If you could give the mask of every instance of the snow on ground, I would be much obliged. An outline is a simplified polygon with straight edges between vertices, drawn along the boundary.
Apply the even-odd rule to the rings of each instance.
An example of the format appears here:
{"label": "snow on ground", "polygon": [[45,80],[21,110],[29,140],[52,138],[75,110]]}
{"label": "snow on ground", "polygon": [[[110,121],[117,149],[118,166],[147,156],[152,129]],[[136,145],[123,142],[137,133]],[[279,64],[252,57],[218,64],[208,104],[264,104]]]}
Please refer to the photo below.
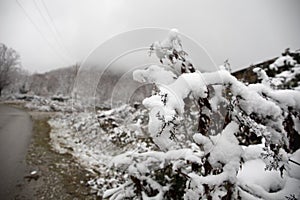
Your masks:
{"label": "snow on ground", "polygon": [[69,153],[75,157],[77,161],[87,168],[90,171],[96,174],[100,174],[98,178],[90,181],[88,184],[93,188],[101,195],[105,191],[106,187],[113,187],[118,182],[115,180],[125,179],[122,174],[110,170],[111,165],[111,161],[115,156],[124,152],[129,149],[133,149],[135,151],[146,151],[154,148],[154,144],[149,139],[145,132],[147,121],[145,111],[144,109],[136,109],[127,105],[125,105],[115,109],[104,111],[98,111],[97,113],[87,112],[65,113],[60,113],[50,120],[49,120],[52,130],[50,134],[52,147],[59,153]]}

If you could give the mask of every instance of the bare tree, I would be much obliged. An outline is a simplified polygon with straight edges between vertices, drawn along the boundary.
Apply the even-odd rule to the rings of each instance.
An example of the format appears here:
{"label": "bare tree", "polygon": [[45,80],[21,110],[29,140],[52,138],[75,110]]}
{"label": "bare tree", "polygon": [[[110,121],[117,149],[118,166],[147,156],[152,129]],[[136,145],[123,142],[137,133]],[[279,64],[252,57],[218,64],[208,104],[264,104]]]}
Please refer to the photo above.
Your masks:
{"label": "bare tree", "polygon": [[4,44],[0,43],[0,95],[1,97],[2,90],[9,85],[12,81],[12,73],[16,71],[16,67],[20,62],[20,56],[14,49],[10,48],[9,48]]}

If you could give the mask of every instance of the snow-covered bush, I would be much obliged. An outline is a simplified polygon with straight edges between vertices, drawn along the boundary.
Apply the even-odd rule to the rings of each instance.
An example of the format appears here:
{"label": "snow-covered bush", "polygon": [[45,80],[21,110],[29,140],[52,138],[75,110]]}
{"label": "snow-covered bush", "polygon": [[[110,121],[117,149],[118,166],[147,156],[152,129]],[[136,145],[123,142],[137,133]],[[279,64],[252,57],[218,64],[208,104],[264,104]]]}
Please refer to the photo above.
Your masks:
{"label": "snow-covered bush", "polygon": [[[269,66],[270,75],[275,74],[275,78],[281,80],[281,85],[278,87],[282,88],[286,88],[290,89],[294,88],[299,91],[300,89],[300,51],[290,51],[288,48],[283,54],[282,56],[277,59],[274,63]],[[278,72],[280,73],[274,73],[274,71]]]}
{"label": "snow-covered bush", "polygon": [[138,152],[143,151],[152,150],[156,148],[151,139],[146,133],[148,120],[146,108],[138,108],[128,105],[123,106],[108,110],[99,110],[95,113],[91,112],[58,113],[49,120],[51,127],[51,131],[50,136],[51,140],[51,144],[54,150],[62,154],[67,153],[71,154],[75,159],[89,171],[97,175],[97,178],[90,180],[87,184],[100,195],[107,189],[118,185],[122,180],[125,181],[129,175],[117,170],[111,170],[111,165],[109,164],[113,157],[130,149]]}
{"label": "snow-covered bush", "polygon": [[68,113],[81,111],[85,110],[82,102],[76,101],[66,96],[60,96],[46,97],[34,95],[30,95],[27,94],[23,95],[16,95],[16,97],[14,98],[25,101],[25,108],[32,110],[38,111],[53,112],[68,112]]}
{"label": "snow-covered bush", "polygon": [[[187,53],[183,50],[179,33],[175,30],[171,30],[167,38],[162,41],[154,42],[150,49],[158,58],[163,65],[151,66],[147,69],[134,71],[133,78],[137,81],[155,83],[154,94],[143,101],[143,105],[149,110],[149,117],[148,132],[159,149],[143,149],[128,151],[115,157],[110,164],[113,170],[127,174],[113,188],[105,191],[104,198],[115,199],[249,199],[279,199],[295,197],[299,198],[300,180],[291,174],[296,171],[291,170],[291,156],[295,156],[299,147],[300,93],[294,90],[280,90],[273,87],[265,72],[259,69],[255,70],[263,81],[255,84],[246,85],[235,78],[223,67],[214,72],[200,72],[193,64]],[[272,185],[272,179],[260,183],[253,181],[249,185],[244,173],[252,173],[255,178],[255,170],[249,170],[249,166],[264,162],[265,170],[277,170],[279,175],[278,184]],[[282,60],[276,62],[269,68],[276,71]],[[288,58],[288,64],[295,65],[292,59]],[[258,175],[262,177],[266,175],[262,173]]]}
{"label": "snow-covered bush", "polygon": [[278,88],[281,89],[294,89],[299,91],[300,79],[300,52],[299,50],[295,51],[291,51],[290,49],[286,49],[282,54],[282,55],[275,59],[274,58],[274,62],[268,65],[263,66],[263,70],[265,71],[265,80],[266,76],[267,76],[272,87]]}

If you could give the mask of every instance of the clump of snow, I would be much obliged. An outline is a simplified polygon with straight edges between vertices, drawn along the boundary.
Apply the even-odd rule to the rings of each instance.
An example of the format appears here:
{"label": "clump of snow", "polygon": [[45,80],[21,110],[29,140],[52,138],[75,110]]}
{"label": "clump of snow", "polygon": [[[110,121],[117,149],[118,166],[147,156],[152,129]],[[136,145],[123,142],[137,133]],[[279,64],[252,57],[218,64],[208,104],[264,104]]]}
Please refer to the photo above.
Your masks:
{"label": "clump of snow", "polygon": [[209,161],[211,165],[217,167],[221,165],[219,164],[225,164],[231,162],[237,162],[238,165],[243,153],[242,147],[239,144],[234,134],[238,131],[238,126],[235,122],[231,122],[223,131],[219,137],[217,138],[213,148],[210,152],[210,154]]}
{"label": "clump of snow", "polygon": [[136,81],[143,83],[152,83],[165,84],[169,84],[173,82],[177,76],[174,73],[156,65],[152,65],[147,68],[148,69],[142,70],[135,70],[133,73],[133,79]]}
{"label": "clump of snow", "polygon": [[243,154],[242,156],[244,161],[246,161],[258,159],[263,157],[261,156],[263,152],[264,144],[258,144],[256,145],[251,145],[247,147],[243,147],[244,149]]}
{"label": "clump of snow", "polygon": [[[150,110],[149,131],[156,141],[159,142],[156,144],[163,149],[167,149],[171,147],[173,142],[169,139],[171,136],[169,132],[173,128],[169,126],[174,126],[174,123],[169,123],[175,120],[184,113],[184,100],[190,93],[196,98],[203,97],[207,97],[207,88],[203,78],[200,72],[196,72],[182,75],[172,83],[168,85],[158,85],[160,93],[147,98],[143,101],[143,105]],[[164,129],[160,129],[166,125],[164,124],[168,125]],[[159,133],[159,135],[156,134]]]}
{"label": "clump of snow", "polygon": [[196,143],[202,147],[205,153],[209,153],[213,148],[214,147],[212,142],[211,139],[199,133],[198,133],[194,135],[193,138]]}
{"label": "clump of snow", "polygon": [[277,171],[265,171],[265,164],[260,158],[255,160],[250,160],[244,163],[242,167],[237,176],[242,193],[245,191],[250,191],[250,196],[258,197],[264,199],[277,200],[284,199],[292,194],[298,199],[300,196],[300,180],[293,178],[289,176],[285,176],[281,177]]}
{"label": "clump of snow", "polygon": [[[157,189],[160,193],[155,196],[158,199],[162,199],[168,187],[160,184],[153,179],[152,177],[148,177],[147,174],[153,174],[153,170],[154,171],[161,169],[171,164],[174,167],[171,169],[175,172],[188,162],[191,162],[200,164],[202,160],[198,158],[204,155],[201,151],[193,151],[190,149],[179,149],[177,150],[173,150],[166,152],[155,151],[141,152],[142,153],[134,152],[127,152],[123,154],[119,155],[112,159],[111,164],[119,169],[126,170],[129,176],[133,176],[143,180],[149,184],[153,189]],[[131,181],[129,181],[128,185],[122,184],[117,188],[108,190],[104,193],[104,197],[109,197],[113,199],[112,195],[114,194],[122,188],[126,191],[131,189],[129,185]],[[145,199],[150,198],[145,192],[143,195]],[[156,166],[152,164],[157,163]]]}
{"label": "clump of snow", "polygon": [[277,60],[268,67],[273,70],[279,70],[277,69],[285,65],[292,65],[292,66],[296,64],[297,63],[291,56],[287,55],[286,56],[282,56],[277,59],[275,59]]}
{"label": "clump of snow", "polygon": [[280,72],[282,73],[276,74],[276,77],[284,81],[284,82],[288,82],[292,80],[293,79],[295,79],[298,75],[299,77],[300,71],[300,64],[296,64],[291,70],[287,70]]}
{"label": "clump of snow", "polygon": [[239,172],[237,177],[240,182],[245,182],[249,185],[250,184],[261,186],[264,190],[268,192],[277,191],[283,188],[284,185],[286,181],[287,180],[283,179],[277,171],[266,171],[265,168],[265,163],[260,159],[256,159],[254,160],[250,160],[244,163],[241,170]]}
{"label": "clump of snow", "polygon": [[300,93],[299,91],[291,90],[274,90],[261,84],[252,84],[248,86],[250,89],[256,92],[261,95],[265,95],[270,98],[274,100],[273,101],[278,103],[277,105],[281,106],[282,108],[285,107],[294,107],[298,110],[300,110]]}
{"label": "clump of snow", "polygon": [[171,29],[167,37],[163,40],[161,41],[157,41],[153,43],[151,49],[154,50],[155,53],[158,59],[163,63],[163,60],[169,61],[172,63],[174,63],[175,62],[173,57],[172,56],[174,50],[180,54],[183,53],[182,47],[181,44],[181,40],[179,36],[178,31],[175,29]]}
{"label": "clump of snow", "polygon": [[267,74],[263,69],[259,68],[254,68],[253,71],[254,72],[258,75],[258,78],[262,80],[262,84],[269,86],[270,86],[270,83],[271,81]]}

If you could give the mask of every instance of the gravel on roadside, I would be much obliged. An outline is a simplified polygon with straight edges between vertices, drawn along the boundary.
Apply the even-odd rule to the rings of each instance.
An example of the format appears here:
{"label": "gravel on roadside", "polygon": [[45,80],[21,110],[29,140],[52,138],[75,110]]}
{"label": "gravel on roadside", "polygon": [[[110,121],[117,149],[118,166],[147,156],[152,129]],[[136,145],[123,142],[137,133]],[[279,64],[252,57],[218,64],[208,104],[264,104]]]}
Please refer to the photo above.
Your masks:
{"label": "gravel on roadside", "polygon": [[33,132],[31,142],[28,148],[26,159],[26,174],[23,181],[17,187],[15,199],[20,200],[32,200],[36,199],[40,200],[44,199],[49,200],[64,200],[87,199],[85,200],[102,199],[96,196],[96,193],[92,191],[86,184],[89,179],[94,175],[85,170],[69,154],[58,154],[51,148],[49,135],[51,128],[47,121],[53,113],[33,112],[29,112],[33,121]]}

